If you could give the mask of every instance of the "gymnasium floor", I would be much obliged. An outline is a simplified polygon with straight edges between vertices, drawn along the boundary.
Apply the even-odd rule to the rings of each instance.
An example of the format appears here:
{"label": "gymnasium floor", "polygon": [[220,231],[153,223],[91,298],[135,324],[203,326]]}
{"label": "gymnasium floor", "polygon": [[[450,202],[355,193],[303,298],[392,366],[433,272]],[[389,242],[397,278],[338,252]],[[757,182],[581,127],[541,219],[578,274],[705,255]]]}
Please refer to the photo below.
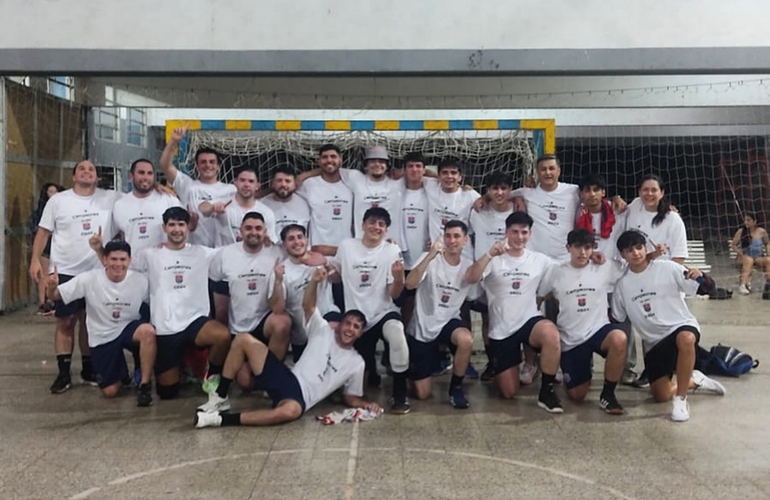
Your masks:
{"label": "gymnasium floor", "polygon": [[[582,406],[566,402],[564,415],[550,416],[535,406],[536,387],[527,387],[515,401],[500,401],[489,384],[466,380],[471,410],[454,411],[445,399],[448,376],[436,379],[434,400],[413,403],[411,415],[381,417],[377,421],[324,427],[312,417],[336,408],[325,403],[295,423],[275,428],[193,429],[194,407],[205,400],[196,388],[189,387],[178,402],[158,402],[149,409],[136,408],[133,392],[110,402],[101,398],[95,388],[78,385],[63,395],[51,396],[47,390],[57,370],[53,353],[53,321],[23,310],[0,319],[0,499],[282,499],[521,499],[674,499],[770,498],[770,380],[766,366],[770,366],[769,302],[762,302],[756,294],[727,301],[691,301],[691,307],[702,322],[705,346],[721,342],[739,347],[769,364],[740,379],[722,379],[728,390],[727,397],[690,396],[691,420],[681,425],[669,421],[670,404],[654,404],[645,391],[622,387],[618,397],[628,410],[624,417],[610,417],[598,409],[596,388]],[[236,409],[268,404],[260,396],[236,397]],[[378,390],[369,396],[384,404],[387,397]],[[80,371],[77,357],[72,371]]]}

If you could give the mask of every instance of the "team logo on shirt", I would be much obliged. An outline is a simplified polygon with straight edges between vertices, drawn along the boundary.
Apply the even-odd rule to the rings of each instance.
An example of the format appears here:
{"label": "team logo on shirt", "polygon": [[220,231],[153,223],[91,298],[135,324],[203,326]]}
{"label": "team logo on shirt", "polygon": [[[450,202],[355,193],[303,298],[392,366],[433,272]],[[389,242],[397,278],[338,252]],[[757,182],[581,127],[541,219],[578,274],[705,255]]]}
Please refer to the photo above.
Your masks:
{"label": "team logo on shirt", "polygon": [[644,302],[642,305],[645,312],[650,312],[651,310],[651,304],[648,302]]}
{"label": "team logo on shirt", "polygon": [[551,221],[555,221],[557,218],[557,214],[554,212],[550,212],[549,214],[549,218]]}
{"label": "team logo on shirt", "polygon": [[339,207],[333,207],[333,215],[338,216],[341,214],[341,208]]}
{"label": "team logo on shirt", "polygon": [[586,301],[585,297],[579,297],[578,300],[578,305],[579,307],[583,307],[586,305]]}
{"label": "team logo on shirt", "polygon": [[443,294],[440,299],[443,304],[444,302],[444,304],[448,302],[450,298],[450,295],[448,294]]}
{"label": "team logo on shirt", "polygon": [[115,319],[119,319],[121,314],[120,310],[114,310],[112,313],[112,318]]}
{"label": "team logo on shirt", "polygon": [[92,229],[91,228],[91,223],[89,222],[83,222],[82,226],[85,231]]}
{"label": "team logo on shirt", "polygon": [[147,225],[145,224],[140,224],[138,229],[140,234],[145,234],[147,231]]}
{"label": "team logo on shirt", "polygon": [[257,289],[257,282],[255,281],[249,281],[248,284],[248,290],[252,291]]}
{"label": "team logo on shirt", "polygon": [[410,224],[414,224],[416,221],[416,217],[412,215],[409,215],[407,218],[408,223]]}
{"label": "team logo on shirt", "polygon": [[512,282],[512,287],[514,290],[518,290],[520,288],[521,282],[517,280]]}
{"label": "team logo on shirt", "polygon": [[184,275],[182,274],[176,274],[175,277],[175,281],[177,284],[181,284],[182,283],[184,279]]}
{"label": "team logo on shirt", "polygon": [[370,275],[367,273],[362,273],[360,276],[362,284],[363,283],[365,283],[369,281]]}

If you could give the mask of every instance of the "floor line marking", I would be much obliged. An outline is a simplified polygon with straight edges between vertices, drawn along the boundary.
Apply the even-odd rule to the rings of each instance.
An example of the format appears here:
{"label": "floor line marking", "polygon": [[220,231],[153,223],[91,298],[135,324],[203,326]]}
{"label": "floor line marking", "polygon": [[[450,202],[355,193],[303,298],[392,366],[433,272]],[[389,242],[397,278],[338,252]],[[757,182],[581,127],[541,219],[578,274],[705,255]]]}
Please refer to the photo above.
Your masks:
{"label": "floor line marking", "polygon": [[354,498],[355,488],[355,474],[358,455],[359,437],[359,422],[354,422],[351,438],[347,471],[345,490],[345,500],[351,500]]}

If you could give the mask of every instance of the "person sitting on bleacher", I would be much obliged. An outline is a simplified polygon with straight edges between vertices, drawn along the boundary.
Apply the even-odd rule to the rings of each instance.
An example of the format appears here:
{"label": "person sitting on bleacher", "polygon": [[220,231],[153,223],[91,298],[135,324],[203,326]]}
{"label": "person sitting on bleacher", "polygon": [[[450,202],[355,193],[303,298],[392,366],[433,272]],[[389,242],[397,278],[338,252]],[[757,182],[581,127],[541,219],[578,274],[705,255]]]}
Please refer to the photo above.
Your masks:
{"label": "person sitting on bleacher", "polygon": [[770,240],[765,229],[758,226],[756,216],[747,212],[744,216],[744,224],[735,232],[732,242],[732,247],[737,255],[737,262],[741,267],[741,271],[739,292],[744,295],[750,294],[749,281],[752,269],[755,265],[764,271],[766,279],[762,298],[770,301],[770,255]]}

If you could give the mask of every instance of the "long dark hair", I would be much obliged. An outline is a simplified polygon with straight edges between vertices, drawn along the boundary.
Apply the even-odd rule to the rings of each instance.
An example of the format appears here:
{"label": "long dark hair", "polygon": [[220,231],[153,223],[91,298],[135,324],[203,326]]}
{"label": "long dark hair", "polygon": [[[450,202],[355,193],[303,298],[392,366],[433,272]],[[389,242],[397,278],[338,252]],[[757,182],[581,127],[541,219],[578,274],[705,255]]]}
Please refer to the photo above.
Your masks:
{"label": "long dark hair", "polygon": [[42,216],[43,211],[49,199],[48,193],[48,189],[53,186],[57,188],[57,192],[60,192],[64,190],[64,187],[54,183],[50,182],[46,182],[42,186],[38,200],[37,209],[36,211],[38,218]]}
{"label": "long dark hair", "polygon": [[744,223],[741,227],[742,232],[740,240],[740,246],[744,249],[749,247],[751,243],[751,233],[749,229],[745,223],[745,218],[750,218],[754,220],[758,227],[756,214],[752,213],[744,213]]}
{"label": "long dark hair", "polygon": [[671,204],[669,198],[665,193],[665,186],[662,178],[654,174],[649,174],[643,178],[639,186],[640,191],[645,181],[652,180],[658,183],[660,189],[664,194],[658,204],[656,216],[652,219],[652,226],[656,226],[661,224],[669,213]]}

